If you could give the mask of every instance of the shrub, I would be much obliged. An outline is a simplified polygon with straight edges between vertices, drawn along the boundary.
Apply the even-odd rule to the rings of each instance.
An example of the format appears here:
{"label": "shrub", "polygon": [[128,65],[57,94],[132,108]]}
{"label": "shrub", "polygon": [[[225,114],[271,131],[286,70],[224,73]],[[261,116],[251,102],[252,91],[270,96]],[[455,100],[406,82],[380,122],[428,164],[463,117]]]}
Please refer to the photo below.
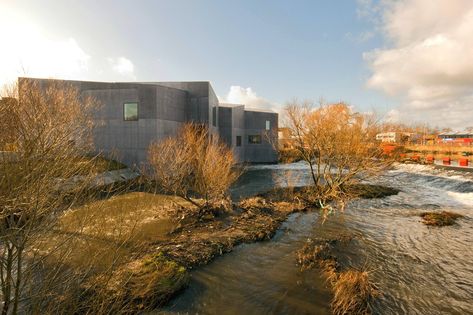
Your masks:
{"label": "shrub", "polygon": [[372,307],[371,305],[375,297],[381,294],[374,283],[370,281],[369,272],[365,270],[355,270],[353,269],[339,273],[337,279],[332,283],[332,288],[334,295],[331,304],[333,314],[338,315],[347,314],[351,314],[355,315],[360,314],[372,314]]}
{"label": "shrub", "polygon": [[324,209],[327,202],[334,200],[341,200],[341,204],[351,197],[342,187],[358,181],[362,178],[377,175],[389,165],[390,161],[383,158],[383,150],[375,140],[375,136],[379,131],[378,123],[373,115],[361,114],[353,111],[349,105],[343,103],[315,106],[310,102],[302,102],[295,101],[286,105],[284,112],[286,119],[286,125],[292,142],[298,156],[308,164],[314,188],[311,192],[314,197],[314,201]]}
{"label": "shrub", "polygon": [[192,203],[198,207],[200,216],[211,210],[224,208],[229,206],[228,192],[231,185],[236,181],[240,174],[239,169],[235,168],[236,161],[232,151],[216,137],[211,137],[206,126],[194,124],[186,124],[180,131],[177,136],[168,138],[162,141],[151,144],[148,153],[148,160],[151,167],[150,173],[157,184],[164,192],[176,195]]}
{"label": "shrub", "polygon": [[302,269],[320,268],[326,280],[332,289],[333,295],[331,306],[333,314],[339,315],[346,314],[372,314],[372,303],[375,298],[381,294],[376,285],[370,280],[368,271],[364,268],[358,270],[353,268],[343,271],[332,251],[335,244],[341,244],[350,242],[353,238],[353,235],[342,235],[337,238],[331,239],[320,240],[316,242],[311,241],[305,244],[303,248],[297,252],[298,263],[302,266]]}

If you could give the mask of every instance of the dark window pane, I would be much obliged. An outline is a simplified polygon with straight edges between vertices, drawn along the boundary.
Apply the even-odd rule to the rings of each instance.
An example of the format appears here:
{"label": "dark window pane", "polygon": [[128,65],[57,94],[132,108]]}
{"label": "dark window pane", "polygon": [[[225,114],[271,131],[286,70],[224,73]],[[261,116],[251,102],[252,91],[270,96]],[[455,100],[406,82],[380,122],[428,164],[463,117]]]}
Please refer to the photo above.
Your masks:
{"label": "dark window pane", "polygon": [[249,144],[261,144],[261,136],[259,135],[250,135],[249,134],[248,139]]}
{"label": "dark window pane", "polygon": [[236,136],[236,146],[239,147],[241,146],[241,141],[242,143],[241,139],[242,140],[241,136]]}
{"label": "dark window pane", "polygon": [[217,112],[218,108],[217,107],[213,107],[212,110],[212,124],[213,126],[217,126]]}
{"label": "dark window pane", "polygon": [[124,120],[127,121],[133,121],[138,120],[138,103],[124,103]]}

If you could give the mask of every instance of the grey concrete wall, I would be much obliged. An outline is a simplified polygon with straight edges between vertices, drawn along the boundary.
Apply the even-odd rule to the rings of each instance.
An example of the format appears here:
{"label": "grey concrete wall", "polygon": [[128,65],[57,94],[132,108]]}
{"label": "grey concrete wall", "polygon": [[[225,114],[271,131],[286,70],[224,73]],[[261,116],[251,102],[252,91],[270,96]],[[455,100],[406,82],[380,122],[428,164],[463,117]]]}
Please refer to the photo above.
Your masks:
{"label": "grey concrete wall", "polygon": [[[78,88],[84,96],[91,96],[97,99],[103,106],[95,112],[97,124],[94,133],[95,143],[97,151],[123,162],[128,165],[139,165],[146,162],[147,149],[152,142],[175,135],[181,126],[188,121],[209,124],[210,134],[217,135],[232,148],[238,161],[243,162],[270,163],[277,161],[277,153],[272,144],[277,140],[278,117],[277,113],[245,110],[244,105],[220,106],[218,99],[209,82],[186,82],[116,83],[20,78],[20,85],[23,80],[30,80],[38,82],[44,88],[54,82],[64,82]],[[138,102],[138,121],[123,121],[123,106],[124,102]],[[248,135],[260,135],[262,139],[262,144],[248,144]],[[236,136],[242,136],[242,146],[236,147]],[[271,130],[265,131],[266,120],[270,121]],[[272,140],[268,141],[268,135],[272,136]]]}
{"label": "grey concrete wall", "polygon": [[[176,134],[178,130],[186,120],[187,93],[181,90],[160,86],[138,85],[133,89],[84,90],[82,94],[94,97],[102,103],[102,108],[97,117],[99,124],[94,130],[94,138],[97,151],[109,157],[114,158],[128,165],[140,166],[147,161],[147,150],[151,143]],[[123,116],[123,106],[124,102],[138,102],[138,119],[134,121],[124,121]]]}
{"label": "grey concrete wall", "polygon": [[[234,153],[239,162],[245,162],[245,145],[244,140],[246,136],[245,124],[244,119],[245,118],[244,111],[244,105],[238,105],[233,107],[232,116],[232,142]],[[240,147],[236,147],[236,137],[241,135],[242,142]]]}
{"label": "grey concrete wall", "polygon": [[218,127],[220,126],[219,121],[219,100],[212,87],[209,82],[208,95],[209,117],[209,124],[212,134],[218,135]]}
{"label": "grey concrete wall", "polygon": [[220,107],[219,110],[219,115],[218,119],[220,123],[219,128],[218,130],[220,139],[224,142],[230,147],[233,145],[232,140],[233,135],[232,132],[232,108],[228,107]]}
{"label": "grey concrete wall", "polygon": [[[187,119],[188,105],[188,92],[170,87],[155,85],[135,83],[115,83],[53,80],[45,79],[28,79],[38,83],[43,89],[55,82],[62,82],[77,88],[85,96],[90,96],[96,99],[100,105],[95,114],[96,125],[93,132],[96,151],[110,158],[116,159],[130,166],[140,166],[147,161],[147,152],[149,145],[153,142],[176,134],[178,130]],[[138,121],[125,121],[123,115],[123,106],[124,102],[138,102]]]}
{"label": "grey concrete wall", "polygon": [[218,121],[219,113],[218,115],[219,104],[218,99],[212,87],[208,81],[196,81],[194,82],[155,82],[157,84],[187,91],[189,100],[189,105],[187,111],[187,120],[193,122],[207,124],[211,135],[218,136],[218,128],[219,124]]}
{"label": "grey concrete wall", "polygon": [[187,120],[199,123],[207,123],[211,122],[211,110],[209,104],[209,99],[210,83],[207,81],[198,81],[194,82],[155,82],[155,84],[168,87],[182,90],[187,91],[189,99],[189,106],[187,114]]}
{"label": "grey concrete wall", "polygon": [[[227,145],[232,148],[236,158],[240,162],[245,162],[245,147],[243,142],[245,137],[244,109],[244,105],[232,104],[224,104],[223,106],[219,106],[219,133],[220,137],[224,140]],[[241,146],[237,147],[237,142],[236,140],[237,136],[240,136],[242,140]]]}
{"label": "grey concrete wall", "polygon": [[[233,150],[237,159],[239,162],[260,163],[272,163],[277,162],[277,153],[273,144],[277,142],[278,114],[271,112],[253,111],[244,109],[244,105],[232,104],[225,104],[219,107],[219,130],[220,136]],[[251,135],[260,135],[262,140],[261,144],[250,144],[247,137]],[[237,136],[241,136],[242,142],[240,147],[236,147],[236,140]],[[270,130],[266,130],[266,121],[270,121]]]}
{"label": "grey concrete wall", "polygon": [[[245,146],[245,161],[256,163],[273,163],[277,162],[277,152],[274,145],[277,145],[278,114],[271,112],[253,111],[245,110],[244,114],[245,128],[245,138],[243,142]],[[260,135],[262,139],[261,144],[250,144],[248,140],[250,135]],[[266,130],[266,121],[270,121],[270,130]]]}

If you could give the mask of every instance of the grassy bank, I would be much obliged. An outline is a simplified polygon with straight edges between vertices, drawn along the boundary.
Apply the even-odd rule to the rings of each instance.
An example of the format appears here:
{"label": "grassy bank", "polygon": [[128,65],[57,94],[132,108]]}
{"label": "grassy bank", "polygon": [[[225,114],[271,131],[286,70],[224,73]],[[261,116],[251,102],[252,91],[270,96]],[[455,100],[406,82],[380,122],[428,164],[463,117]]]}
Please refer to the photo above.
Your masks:
{"label": "grassy bank", "polygon": [[[90,270],[77,285],[82,299],[76,302],[93,312],[99,313],[106,309],[106,313],[128,311],[149,310],[165,304],[168,300],[187,285],[188,277],[188,270],[210,262],[216,257],[231,251],[239,244],[270,239],[291,213],[310,210],[314,206],[303,202],[303,198],[294,198],[307,192],[304,188],[273,190],[265,194],[244,200],[234,205],[231,211],[199,219],[196,208],[191,204],[177,197],[144,192],[131,192],[86,204],[64,214],[56,228],[43,238],[42,248],[46,250],[53,248],[68,238],[69,255],[54,255],[49,260],[53,265],[56,258],[73,271]],[[377,186],[362,185],[350,187],[366,198],[381,197],[396,193],[393,189]]]}

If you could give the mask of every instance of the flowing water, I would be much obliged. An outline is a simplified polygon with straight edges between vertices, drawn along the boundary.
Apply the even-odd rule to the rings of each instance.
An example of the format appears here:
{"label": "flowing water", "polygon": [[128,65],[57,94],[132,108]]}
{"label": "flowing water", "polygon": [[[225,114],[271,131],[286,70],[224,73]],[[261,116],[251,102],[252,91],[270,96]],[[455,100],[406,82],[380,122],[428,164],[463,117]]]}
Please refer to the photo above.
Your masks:
{"label": "flowing water", "polygon": [[[402,190],[399,194],[381,199],[357,200],[350,203],[343,212],[332,215],[323,224],[317,212],[293,214],[283,225],[271,241],[239,246],[236,250],[193,272],[190,287],[170,303],[164,313],[173,314],[329,314],[330,293],[317,270],[301,271],[296,264],[295,253],[309,237],[333,237],[340,233],[350,233],[357,236],[350,245],[340,250],[340,258],[343,266],[359,267],[366,266],[372,270],[372,277],[384,294],[375,304],[375,312],[379,314],[473,314],[473,174],[441,170],[437,170],[430,166],[410,165],[398,165],[375,182]],[[250,168],[233,191],[234,196],[245,196],[277,186],[302,185],[308,181],[307,171],[301,162],[288,165],[258,166]],[[457,225],[439,228],[426,226],[421,223],[418,214],[423,211],[439,211],[443,210],[455,211],[465,216]]]}

